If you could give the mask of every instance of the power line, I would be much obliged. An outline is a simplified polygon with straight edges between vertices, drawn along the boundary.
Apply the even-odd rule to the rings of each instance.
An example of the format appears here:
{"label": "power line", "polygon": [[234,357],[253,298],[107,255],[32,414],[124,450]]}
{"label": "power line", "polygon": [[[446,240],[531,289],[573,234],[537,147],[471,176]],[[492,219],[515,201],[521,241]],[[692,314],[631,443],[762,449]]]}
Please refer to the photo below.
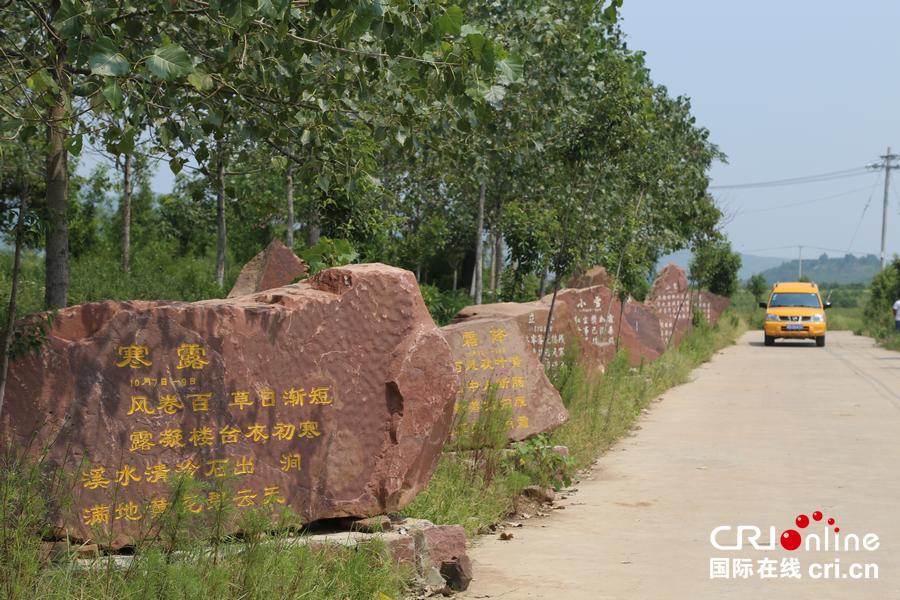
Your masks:
{"label": "power line", "polygon": [[[840,252],[847,254],[875,255],[875,252],[867,252],[844,250],[832,248],[817,247],[803,244],[802,247],[827,251]],[[769,248],[746,250],[741,250],[741,254],[748,254],[754,252],[760,252],[778,250],[798,248],[802,245],[796,244],[788,246]]]}
{"label": "power line", "polygon": [[738,214],[739,215],[779,210],[790,207],[814,203],[852,194],[869,189],[868,187],[850,191],[821,198],[790,204],[783,205],[776,207],[757,209],[747,211],[743,211]]}
{"label": "power line", "polygon": [[867,172],[867,167],[858,167],[853,169],[811,176],[773,181],[731,185],[722,185],[708,186],[708,189],[742,189],[751,188],[770,187],[822,182],[851,177],[859,176]]}
{"label": "power line", "polygon": [[871,202],[876,187],[880,178],[876,178],[875,185],[874,183],[871,190],[869,199],[863,209],[861,217],[856,228],[849,244],[848,245],[848,252],[853,243],[858,232],[862,222],[867,209]]}

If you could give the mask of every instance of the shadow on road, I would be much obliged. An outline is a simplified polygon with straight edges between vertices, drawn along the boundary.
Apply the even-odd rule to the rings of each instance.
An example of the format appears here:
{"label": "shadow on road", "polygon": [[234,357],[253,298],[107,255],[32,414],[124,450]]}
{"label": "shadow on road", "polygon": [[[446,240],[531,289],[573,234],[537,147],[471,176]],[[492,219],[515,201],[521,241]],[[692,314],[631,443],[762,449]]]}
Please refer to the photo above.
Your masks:
{"label": "shadow on road", "polygon": [[[792,348],[806,348],[815,347],[815,342],[805,342],[807,341],[799,342],[794,341],[786,342],[776,341],[773,347]],[[756,347],[764,347],[764,341],[752,341],[747,344]]]}

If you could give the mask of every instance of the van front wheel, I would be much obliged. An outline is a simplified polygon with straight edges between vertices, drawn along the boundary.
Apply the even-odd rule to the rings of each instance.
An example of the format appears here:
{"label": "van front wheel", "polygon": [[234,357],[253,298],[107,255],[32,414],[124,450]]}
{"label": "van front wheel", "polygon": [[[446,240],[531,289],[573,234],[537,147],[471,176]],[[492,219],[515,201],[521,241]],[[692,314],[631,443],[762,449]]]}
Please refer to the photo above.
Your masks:
{"label": "van front wheel", "polygon": [[772,346],[774,345],[775,337],[773,336],[765,335],[764,338],[764,342],[765,346]]}
{"label": "van front wheel", "polygon": [[816,337],[816,343],[817,347],[824,347],[825,345],[825,336],[823,335],[821,336]]}

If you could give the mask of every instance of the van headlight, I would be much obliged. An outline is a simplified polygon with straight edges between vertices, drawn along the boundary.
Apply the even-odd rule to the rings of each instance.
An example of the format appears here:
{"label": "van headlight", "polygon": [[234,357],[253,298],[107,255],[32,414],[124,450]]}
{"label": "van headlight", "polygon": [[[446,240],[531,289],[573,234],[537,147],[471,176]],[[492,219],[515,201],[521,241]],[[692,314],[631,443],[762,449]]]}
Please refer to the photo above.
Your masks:
{"label": "van headlight", "polygon": [[825,318],[824,314],[820,313],[816,313],[810,318],[811,322],[824,322]]}
{"label": "van headlight", "polygon": [[766,322],[767,321],[777,321],[779,320],[779,316],[774,314],[771,314],[767,313],[765,317]]}

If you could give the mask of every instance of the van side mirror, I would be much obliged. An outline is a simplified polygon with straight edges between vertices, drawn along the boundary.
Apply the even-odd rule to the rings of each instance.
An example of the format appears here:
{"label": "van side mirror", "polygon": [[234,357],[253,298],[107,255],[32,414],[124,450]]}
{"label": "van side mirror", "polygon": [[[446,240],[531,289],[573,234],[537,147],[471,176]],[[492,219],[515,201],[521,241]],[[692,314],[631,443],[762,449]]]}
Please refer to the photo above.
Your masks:
{"label": "van side mirror", "polygon": [[760,308],[767,309],[768,307],[767,303],[763,302],[760,302],[759,305]]}
{"label": "van side mirror", "polygon": [[824,309],[828,309],[832,307],[832,303],[828,302],[825,302],[824,305]]}

